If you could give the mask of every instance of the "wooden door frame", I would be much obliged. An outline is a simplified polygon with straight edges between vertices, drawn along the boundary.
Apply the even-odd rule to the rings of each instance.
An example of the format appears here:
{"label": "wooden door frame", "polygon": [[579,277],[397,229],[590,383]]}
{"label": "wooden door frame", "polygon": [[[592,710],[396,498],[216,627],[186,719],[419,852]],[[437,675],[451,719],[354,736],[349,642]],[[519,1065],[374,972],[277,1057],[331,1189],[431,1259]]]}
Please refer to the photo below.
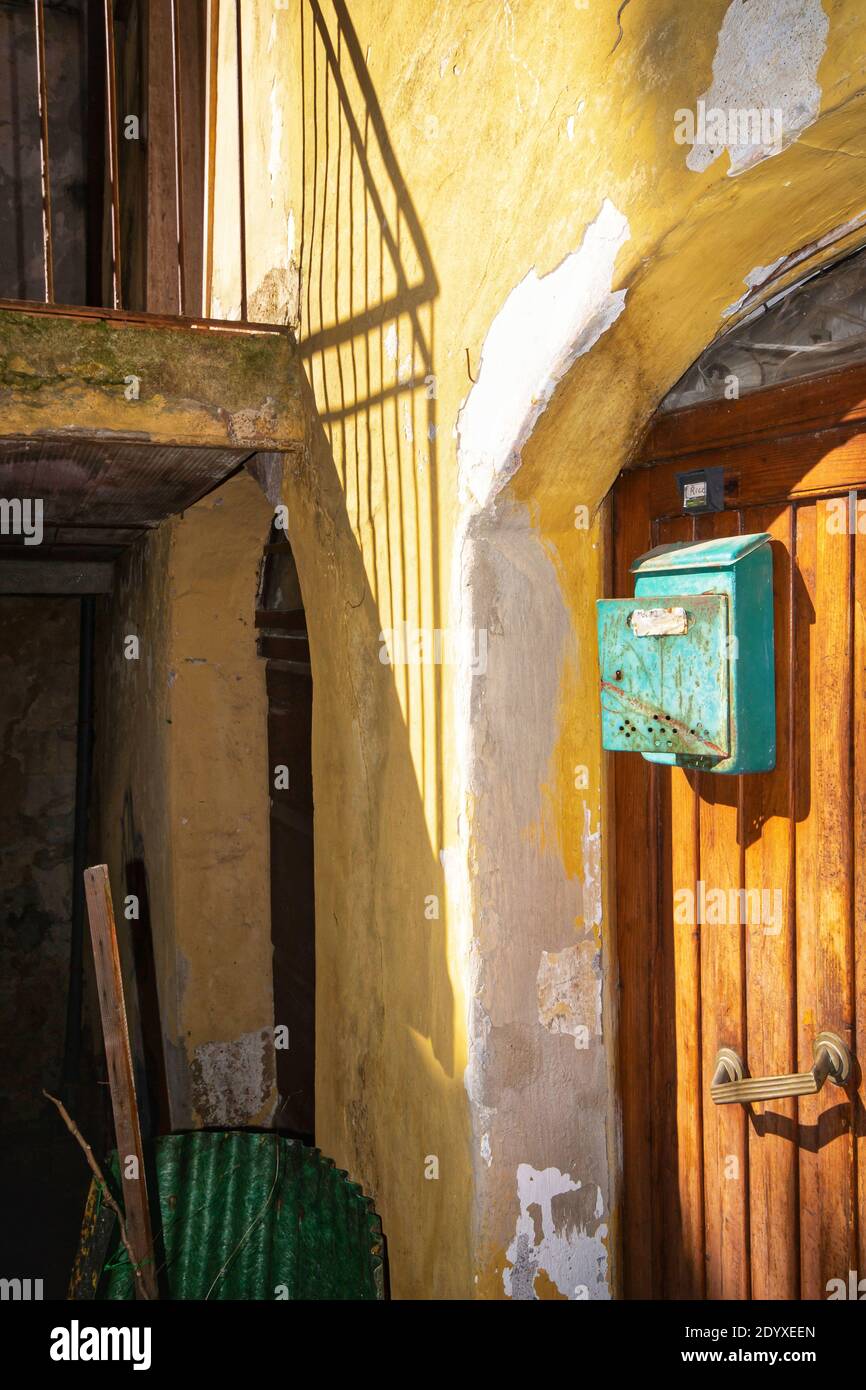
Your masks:
{"label": "wooden door frame", "polygon": [[664,516],[682,513],[674,474],[684,468],[683,457],[700,458],[697,467],[724,465],[726,470],[725,507],[730,509],[767,503],[785,498],[845,492],[866,478],[866,365],[858,365],[821,376],[758,390],[735,401],[716,401],[669,413],[655,414],[631,465],[620,474],[619,483],[641,468],[657,469],[648,498],[651,507],[661,503]]}

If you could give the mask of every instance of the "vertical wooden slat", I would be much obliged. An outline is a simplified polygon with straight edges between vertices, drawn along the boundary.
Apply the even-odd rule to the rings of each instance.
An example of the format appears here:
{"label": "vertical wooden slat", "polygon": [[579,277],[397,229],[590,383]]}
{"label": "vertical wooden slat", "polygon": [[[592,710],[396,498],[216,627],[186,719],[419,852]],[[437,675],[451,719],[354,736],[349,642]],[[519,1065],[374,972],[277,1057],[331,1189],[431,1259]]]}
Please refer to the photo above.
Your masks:
{"label": "vertical wooden slat", "polygon": [[244,127],[242,22],[240,0],[235,0],[236,20],[236,61],[237,83],[238,150],[239,200],[240,213],[239,218],[241,305],[241,321],[246,322],[248,317],[246,241],[245,174]]}
{"label": "vertical wooden slat", "polygon": [[172,35],[171,0],[148,0],[147,48],[148,56],[147,101],[148,142],[147,155],[147,274],[146,279],[147,311],[154,313],[175,314],[179,312],[177,246],[176,171],[174,156],[175,107],[172,67],[167,58],[171,50]]}
{"label": "vertical wooden slat", "polygon": [[[722,923],[712,919],[723,914],[709,894],[720,891],[727,896],[741,887],[739,778],[705,773],[699,776],[700,877],[705,887],[706,903],[701,932],[702,1029],[707,1297],[718,1299],[748,1299],[749,1293],[748,1224],[748,1168],[746,1119],[742,1106],[716,1106],[711,1099],[708,1082],[718,1048],[726,1044],[742,1054],[745,1050],[744,933],[738,922],[729,922],[726,908]],[[737,533],[738,513],[722,512],[697,518],[697,539]]]}
{"label": "vertical wooden slat", "polygon": [[106,69],[106,97],[108,168],[110,192],[110,210],[112,277],[112,307],[122,308],[122,275],[118,141],[117,92],[113,0],[104,0]]}
{"label": "vertical wooden slat", "polygon": [[34,0],[37,66],[37,95],[40,126],[40,150],[43,248],[44,294],[46,303],[54,303],[54,268],[49,151],[48,100],[45,53],[45,21],[43,0]]}
{"label": "vertical wooden slat", "polygon": [[216,145],[218,105],[219,0],[207,0],[206,38],[205,103],[206,118],[204,146],[205,171],[204,176],[204,246],[202,260],[202,311],[205,317],[212,317],[213,258],[214,244],[214,203],[216,168]]}
{"label": "vertical wooden slat", "polygon": [[206,0],[176,0],[178,11],[178,47],[182,92],[182,156],[181,179],[183,222],[184,312],[187,316],[199,316],[203,311],[202,283],[203,279],[205,194],[205,144],[207,119],[205,75],[208,49],[207,8]]}
{"label": "vertical wooden slat", "polygon": [[[866,535],[860,532],[862,521],[858,514],[854,551],[853,712],[853,846],[854,886],[853,913],[854,939],[854,1016],[856,1046],[855,1073],[866,1068],[866,935],[863,930],[866,919],[866,701],[863,694],[866,689]],[[866,1123],[862,1122],[864,1111],[863,1079],[861,1073],[859,1094],[854,1112],[862,1118],[855,1128],[856,1137],[854,1157],[857,1193],[858,1256],[856,1268],[861,1279],[866,1278]],[[866,507],[862,497],[858,506]]]}
{"label": "vertical wooden slat", "polygon": [[[826,502],[798,505],[796,523],[797,600],[796,661],[797,782],[796,867],[799,1066],[805,1070],[813,1064],[813,1039],[820,1030],[833,1030],[852,1043],[854,961],[851,956],[852,865],[851,860],[851,569],[852,537],[828,529]],[[829,1279],[845,1279],[856,1266],[851,1109],[846,1093],[828,1083],[819,1095],[799,1100],[800,1152],[801,1298],[826,1298]]]}
{"label": "vertical wooden slat", "polygon": [[178,286],[178,308],[181,316],[186,314],[186,277],[184,223],[184,107],[182,93],[182,79],[180,61],[180,39],[177,0],[170,0],[170,20],[172,63],[172,79],[174,106],[173,138],[174,156],[176,228],[176,251]]}
{"label": "vertical wooden slat", "polygon": [[[657,973],[667,984],[656,1008],[671,1021],[673,1036],[672,1056],[666,1058],[670,1078],[661,1100],[674,1136],[665,1142],[668,1148],[666,1180],[660,1179],[658,1198],[663,1217],[664,1297],[680,1299],[702,1298],[706,1287],[704,1221],[701,1016],[700,979],[700,926],[680,909],[686,892],[696,899],[699,871],[696,775],[681,768],[658,769],[662,789],[659,834],[661,838],[662,921],[661,944],[665,968]],[[693,518],[680,517],[661,524],[658,534],[658,543],[684,542],[693,539]]]}
{"label": "vertical wooden slat", "polygon": [[[773,1075],[796,1071],[796,956],[793,830],[792,708],[791,701],[793,623],[792,578],[793,513],[790,506],[753,509],[744,515],[744,530],[750,533],[766,531],[772,535],[775,640],[776,766],[773,772],[743,778],[745,850],[747,1010],[747,1045],[745,1057],[751,1076]],[[749,1181],[752,1296],[757,1299],[797,1298],[799,1286],[799,1238],[796,1100],[756,1103],[751,1110],[749,1130]]]}
{"label": "vertical wooden slat", "polygon": [[122,976],[107,866],[99,865],[84,870],[85,889],[94,957],[94,962],[110,1087],[124,1201],[125,1221],[130,1245],[137,1261],[136,1297],[156,1300],[158,1293],[147,1192],[146,1174],[127,1022]]}
{"label": "vertical wooden slat", "polygon": [[[653,1183],[652,1115],[653,1099],[650,1093],[650,1058],[652,1034],[652,983],[649,970],[656,930],[657,893],[654,878],[656,855],[656,827],[650,811],[635,817],[628,808],[650,807],[650,765],[638,756],[623,754],[614,757],[617,947],[622,991],[620,1005],[620,1065],[624,1150],[624,1290],[628,1298],[650,1298],[658,1288],[659,1243],[654,1237],[653,1222],[658,1196]],[[614,519],[615,549],[614,592],[625,597],[634,592],[628,564],[650,546],[646,472],[640,472],[620,481],[616,497]]]}

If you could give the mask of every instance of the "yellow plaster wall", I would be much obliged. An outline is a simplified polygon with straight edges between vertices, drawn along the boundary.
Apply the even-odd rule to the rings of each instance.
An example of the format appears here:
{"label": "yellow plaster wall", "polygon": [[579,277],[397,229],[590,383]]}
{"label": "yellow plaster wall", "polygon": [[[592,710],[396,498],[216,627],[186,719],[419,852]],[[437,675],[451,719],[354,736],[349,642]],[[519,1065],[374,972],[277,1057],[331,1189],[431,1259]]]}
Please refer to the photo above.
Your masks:
{"label": "yellow plaster wall", "polygon": [[[798,16],[830,28],[816,74],[821,115],[779,154],[732,178],[727,153],[697,173],[674,138],[675,112],[706,94],[729,0],[646,0],[618,8],[573,0],[357,1],[303,0],[284,6],[256,0],[244,5],[248,273],[251,299],[281,321],[296,322],[315,411],[305,467],[286,469],[284,492],[310,626],[315,688],[314,768],[318,955],[318,1141],[374,1192],[389,1239],[393,1287],[397,1296],[515,1295],[615,1293],[618,1149],[615,1091],[615,977],[596,696],[593,601],[603,588],[604,536],[597,510],[659,399],[717,332],[755,269],[805,248],[797,273],[858,240],[862,212],[864,10],[854,1],[768,0],[748,7],[772,39],[764,62],[769,88]],[[513,729],[458,665],[383,666],[378,634],[402,624],[455,631],[466,618],[485,627],[524,717]],[[594,942],[604,1025],[587,1058],[532,1016],[539,951],[564,949]],[[606,284],[591,283],[604,249],[580,258],[567,292],[586,297],[585,352],[571,364],[555,309],[530,282],[524,312],[506,334],[508,299],[530,272],[545,278],[586,246],[607,205],[627,224]],[[576,1244],[560,1228],[546,1245],[532,1230],[532,1175],[552,1170],[569,1202],[572,1179],[601,1204],[602,1218],[576,1210]],[[214,294],[222,306],[239,303],[237,207],[217,199]],[[484,446],[464,428],[484,383],[491,460],[486,483]],[[525,428],[500,438],[515,392],[526,394]],[[232,35],[221,36],[221,93],[235,84]],[[439,1180],[424,1179],[428,1156],[439,1155]],[[226,125],[224,176],[230,178],[232,133]],[[516,1253],[522,1230],[537,1268]],[[429,895],[440,898],[439,918],[424,917]],[[527,878],[537,891],[513,914]],[[591,524],[575,527],[575,507],[586,507]],[[584,1268],[609,1258],[597,1283]]]}
{"label": "yellow plaster wall", "polygon": [[[256,655],[254,622],[258,570],[271,512],[256,482],[242,472],[180,516],[172,518],[128,552],[119,565],[115,593],[102,603],[96,717],[97,778],[101,849],[109,865],[128,978],[133,978],[133,936],[139,924],[122,919],[126,864],[132,847],[145,863],[173,1127],[269,1123],[275,1101],[269,883],[267,716],[264,664]],[[139,659],[126,660],[123,643],[130,634],[139,638]]]}

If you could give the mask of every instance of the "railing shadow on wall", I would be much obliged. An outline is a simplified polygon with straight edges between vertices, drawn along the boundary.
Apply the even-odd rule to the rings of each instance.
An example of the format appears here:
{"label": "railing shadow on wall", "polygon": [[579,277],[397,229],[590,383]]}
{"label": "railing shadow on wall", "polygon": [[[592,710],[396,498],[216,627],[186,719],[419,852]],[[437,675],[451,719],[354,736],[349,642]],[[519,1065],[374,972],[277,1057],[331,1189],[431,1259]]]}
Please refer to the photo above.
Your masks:
{"label": "railing shadow on wall", "polygon": [[[300,7],[301,161],[303,171],[300,214],[301,324],[299,347],[317,406],[317,418],[345,500],[346,519],[359,547],[357,573],[372,599],[382,632],[390,637],[399,654],[389,664],[389,680],[405,733],[400,752],[402,784],[414,803],[401,806],[405,841],[415,859],[402,870],[419,891],[419,927],[406,932],[406,952],[416,952],[418,996],[399,1010],[400,1020],[428,1042],[436,1063],[449,1078],[455,1075],[454,998],[448,971],[444,922],[424,921],[424,896],[444,892],[442,662],[431,658],[430,642],[442,629],[435,305],[440,287],[422,225],[403,176],[347,5],[306,0]],[[427,649],[418,659],[400,660],[415,639]],[[363,591],[347,596],[355,608],[364,600]],[[384,659],[374,646],[370,662]]]}
{"label": "railing shadow on wall", "polygon": [[[310,21],[302,19],[302,83],[304,111],[312,104],[312,124],[304,120],[302,159],[305,172],[301,222],[301,260],[305,291],[305,331],[300,344],[319,403],[318,417],[327,434],[336,458],[343,461],[343,491],[353,495],[355,534],[371,536],[365,555],[371,586],[391,630],[409,617],[413,596],[419,607],[417,628],[439,631],[441,609],[438,585],[437,419],[434,304],[439,288],[429,249],[392,146],[346,5],[335,0],[336,29],[332,36],[317,0],[309,0]],[[433,689],[424,692],[421,710],[413,710],[408,678],[402,690],[407,728],[421,717],[421,785],[429,784],[425,758],[430,734],[439,748],[442,668],[433,664]],[[328,350],[335,350],[339,386],[336,400],[327,361]],[[415,574],[408,574],[406,530],[411,522]],[[390,529],[395,510],[404,520],[404,537],[395,540]],[[381,517],[374,515],[376,474],[383,490]],[[362,113],[356,115],[349,80],[355,83]],[[441,807],[436,807],[436,833],[441,843]],[[325,246],[327,226],[334,227],[333,247]],[[388,360],[394,364],[394,382],[386,384]],[[355,479],[348,478],[349,460],[355,458]],[[349,284],[349,312],[340,312]],[[333,286],[329,302],[325,293],[326,276]]]}

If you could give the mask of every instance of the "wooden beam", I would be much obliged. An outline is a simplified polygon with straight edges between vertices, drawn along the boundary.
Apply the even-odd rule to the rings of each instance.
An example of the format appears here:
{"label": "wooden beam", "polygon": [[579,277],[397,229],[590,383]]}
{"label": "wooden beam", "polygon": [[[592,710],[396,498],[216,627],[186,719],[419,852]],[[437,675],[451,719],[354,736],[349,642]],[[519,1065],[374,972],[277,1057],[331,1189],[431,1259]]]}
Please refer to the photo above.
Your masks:
{"label": "wooden beam", "polygon": [[175,154],[175,111],[172,54],[171,0],[148,0],[147,11],[147,254],[146,300],[148,311],[175,314],[179,312],[178,250]]}
{"label": "wooden beam", "polygon": [[655,413],[636,453],[635,463],[639,464],[727,448],[742,443],[752,444],[758,438],[777,439],[811,432],[816,429],[858,424],[866,420],[866,365],[856,364],[817,377],[796,379],[750,392],[735,400],[715,400],[672,411]]}
{"label": "wooden beam", "polygon": [[0,595],[39,596],[47,595],[74,596],[105,594],[112,592],[114,572],[114,563],[104,561],[80,562],[53,560],[26,560],[8,559],[0,554]]}
{"label": "wooden beam", "polygon": [[135,1292],[138,1299],[152,1300],[158,1297],[143,1148],[141,1136],[119,954],[107,865],[98,865],[85,869],[84,880],[108,1070],[128,1238],[137,1261]]}
{"label": "wooden beam", "polygon": [[177,4],[177,16],[180,68],[183,78],[182,103],[182,128],[180,132],[183,201],[185,314],[200,315],[204,309],[202,296],[204,243],[205,75],[206,23],[204,0],[184,0]]}

